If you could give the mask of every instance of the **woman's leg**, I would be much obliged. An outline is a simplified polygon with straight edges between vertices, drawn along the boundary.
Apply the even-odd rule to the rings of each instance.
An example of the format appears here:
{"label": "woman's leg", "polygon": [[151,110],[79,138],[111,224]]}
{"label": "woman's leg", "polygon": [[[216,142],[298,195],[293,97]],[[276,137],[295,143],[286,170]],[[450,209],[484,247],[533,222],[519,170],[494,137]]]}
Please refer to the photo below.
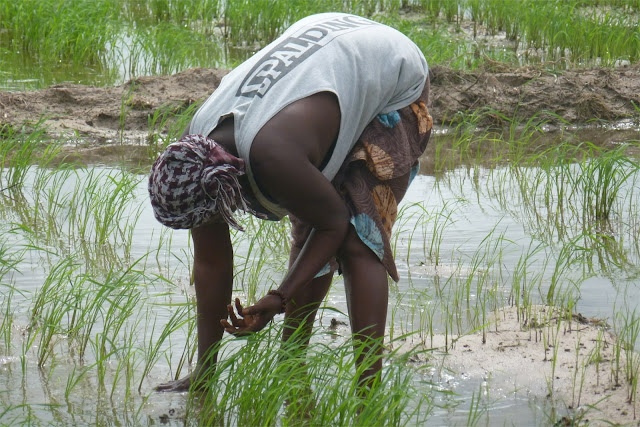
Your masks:
{"label": "woman's leg", "polygon": [[383,343],[385,333],[388,299],[388,284],[387,271],[379,259],[368,246],[366,246],[358,236],[352,226],[339,253],[339,258],[344,280],[352,331],[357,351],[359,346],[364,351],[358,355],[356,362],[359,366],[367,360],[366,354],[373,356],[373,362],[368,366],[363,366],[364,371],[361,379],[365,381],[371,380],[381,371]]}
{"label": "woman's leg", "polygon": [[298,333],[301,340],[300,344],[305,346],[308,345],[317,311],[325,297],[330,287],[332,279],[332,274],[327,274],[316,278],[300,289],[298,293],[291,295],[287,304],[285,315],[285,323],[283,331],[283,341],[288,341],[297,330],[300,329]]}

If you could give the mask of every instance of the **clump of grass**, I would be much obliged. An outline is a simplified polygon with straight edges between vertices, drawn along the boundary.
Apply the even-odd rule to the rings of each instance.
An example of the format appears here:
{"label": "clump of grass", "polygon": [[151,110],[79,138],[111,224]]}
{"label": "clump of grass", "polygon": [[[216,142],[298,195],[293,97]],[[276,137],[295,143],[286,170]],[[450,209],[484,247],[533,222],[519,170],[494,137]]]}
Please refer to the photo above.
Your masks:
{"label": "clump of grass", "polygon": [[592,144],[587,145],[592,154],[587,156],[584,161],[579,164],[579,171],[576,184],[582,188],[583,221],[586,223],[590,221],[606,221],[610,219],[619,197],[628,180],[636,173],[640,171],[640,164],[624,154],[627,148],[625,144],[613,150],[603,150]]}
{"label": "clump of grass", "polygon": [[147,142],[149,145],[149,159],[155,159],[162,150],[170,143],[178,139],[191,120],[193,116],[202,103],[200,102],[195,102],[185,107],[168,106],[159,108],[148,119],[148,129]]}
{"label": "clump of grass", "polygon": [[[417,391],[412,379],[413,369],[407,363],[412,353],[402,354],[395,352],[385,356],[388,361],[379,380],[374,383],[366,392],[356,379],[360,373],[354,367],[354,354],[351,340],[336,345],[312,344],[307,355],[295,344],[281,345],[278,339],[279,331],[273,328],[248,338],[242,347],[230,354],[227,349],[229,341],[220,343],[221,356],[216,369],[207,381],[205,395],[193,393],[193,417],[201,424],[232,424],[253,425],[257,424],[360,425],[412,425],[424,423],[433,407],[429,396]],[[363,352],[362,348],[356,347],[356,353]]]}
{"label": "clump of grass", "polygon": [[[40,152],[43,146],[43,139],[46,129],[44,125],[44,117],[40,117],[39,121],[30,126],[26,125],[17,129],[14,127],[5,127],[2,129],[7,129],[0,138],[0,191],[3,192],[10,190],[16,191],[21,190],[29,169],[39,158]],[[55,142],[51,146],[56,147]],[[50,159],[51,155],[45,158]]]}
{"label": "clump of grass", "polygon": [[[26,249],[21,247],[16,248],[7,241],[3,240],[0,244],[0,337],[3,347],[5,356],[12,353],[12,342],[15,313],[16,308],[13,304],[16,296],[24,298],[25,294],[15,287],[13,274],[19,273],[20,264],[24,259],[26,253]],[[5,238],[16,231],[8,227],[0,227],[0,233]]]}
{"label": "clump of grass", "polygon": [[12,45],[12,49],[29,53],[45,63],[54,63],[60,61],[69,61],[80,64],[91,65],[103,65],[103,56],[114,40],[118,32],[117,18],[120,2],[116,0],[61,0],[27,0],[17,1],[3,0],[0,4],[0,27],[6,30]]}
{"label": "clump of grass", "polygon": [[[520,1],[488,0],[477,1],[455,0],[444,2],[437,0],[422,0],[422,5],[434,17],[441,16],[459,29],[463,20],[470,20],[473,24],[473,39],[477,38],[480,28],[490,36],[504,31],[506,39],[511,41],[514,52],[522,52],[526,60],[530,57],[540,58],[544,61],[556,61],[561,65],[568,63],[578,66],[589,62],[604,65],[615,65],[619,60],[637,61],[640,51],[638,39],[637,14],[640,7],[636,4],[626,4],[622,6],[615,0],[599,2],[596,8],[577,0],[553,0],[539,3],[533,8],[521,7]],[[609,7],[604,13],[602,7]]]}
{"label": "clump of grass", "polygon": [[[189,0],[156,0],[145,2],[134,0],[22,0],[0,0],[0,44],[10,72],[20,79],[26,71],[38,82],[34,85],[47,85],[62,80],[82,80],[89,83],[110,84],[144,73],[171,73],[195,66],[233,66],[270,42],[294,22],[308,15],[323,12],[350,12],[383,22],[402,31],[413,39],[433,64],[442,64],[457,68],[500,68],[504,65],[539,64],[563,69],[567,66],[600,65],[614,66],[626,62],[636,63],[640,57],[640,36],[636,23],[640,7],[636,4],[622,4],[616,0],[600,0],[597,8],[580,0],[548,0],[530,8],[522,7],[518,0],[362,0],[356,1],[326,0],[315,2],[304,0],[207,0],[196,2]],[[507,46],[494,46],[482,40],[483,35],[506,37]],[[472,24],[473,32],[466,30],[465,22]]]}
{"label": "clump of grass", "polygon": [[99,265],[99,260],[107,272],[112,262],[127,264],[133,237],[133,233],[142,208],[141,202],[135,205],[135,189],[142,178],[122,170],[101,170],[93,168],[77,171],[74,184],[74,189],[69,198],[64,222],[68,239],[67,243],[84,254],[86,258],[94,260],[90,265]]}
{"label": "clump of grass", "polygon": [[234,288],[240,290],[250,303],[257,301],[259,289],[265,290],[278,283],[285,273],[288,267],[288,259],[290,251],[290,233],[291,223],[286,217],[279,221],[267,221],[259,220],[250,215],[244,215],[239,218],[245,232],[232,231],[232,241],[234,248],[238,248],[234,252]]}

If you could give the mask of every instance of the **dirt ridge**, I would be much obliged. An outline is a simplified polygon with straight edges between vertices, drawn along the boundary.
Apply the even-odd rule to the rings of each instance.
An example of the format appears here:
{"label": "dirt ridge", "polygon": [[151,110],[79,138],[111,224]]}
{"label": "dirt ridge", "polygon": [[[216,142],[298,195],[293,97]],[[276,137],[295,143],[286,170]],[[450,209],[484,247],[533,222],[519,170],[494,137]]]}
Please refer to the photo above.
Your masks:
{"label": "dirt ridge", "polygon": [[[471,112],[484,109],[493,111],[484,116],[482,124],[501,123],[501,116],[526,120],[536,116],[553,124],[558,124],[564,121],[574,124],[586,123],[595,119],[613,121],[631,118],[640,119],[640,65],[627,66],[614,69],[602,68],[580,69],[554,72],[532,67],[504,70],[497,65],[469,73],[435,65],[430,68],[432,95],[430,110],[436,124],[447,124],[454,120],[458,112]],[[73,138],[77,135],[96,143],[106,143],[123,139],[129,142],[143,142],[148,135],[150,118],[161,108],[179,111],[198,101],[206,99],[229,70],[194,68],[169,76],[143,76],[114,87],[94,87],[68,83],[58,84],[42,90],[18,92],[0,92],[0,125],[18,126],[35,123],[44,118],[52,135]]]}

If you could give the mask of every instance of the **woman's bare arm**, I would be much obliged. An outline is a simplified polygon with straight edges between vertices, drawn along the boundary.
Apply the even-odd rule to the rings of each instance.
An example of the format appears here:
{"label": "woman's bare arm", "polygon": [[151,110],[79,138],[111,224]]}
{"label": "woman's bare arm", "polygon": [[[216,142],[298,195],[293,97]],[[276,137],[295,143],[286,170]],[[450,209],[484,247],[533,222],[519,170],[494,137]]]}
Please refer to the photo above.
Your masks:
{"label": "woman's bare arm", "polygon": [[[251,150],[251,164],[255,179],[266,193],[289,212],[312,226],[313,230],[299,256],[288,272],[278,290],[287,297],[293,294],[305,283],[309,282],[336,253],[347,235],[349,220],[348,210],[343,200],[328,179],[317,169],[337,135],[340,121],[339,107],[335,98],[330,95],[321,99],[310,97],[284,110],[272,119],[256,136]],[[233,326],[223,322],[227,332],[238,335],[259,330],[273,317],[278,298],[264,298],[253,306],[240,310],[246,319],[232,319]],[[260,319],[253,318],[247,319],[245,315],[254,316],[260,315]]]}

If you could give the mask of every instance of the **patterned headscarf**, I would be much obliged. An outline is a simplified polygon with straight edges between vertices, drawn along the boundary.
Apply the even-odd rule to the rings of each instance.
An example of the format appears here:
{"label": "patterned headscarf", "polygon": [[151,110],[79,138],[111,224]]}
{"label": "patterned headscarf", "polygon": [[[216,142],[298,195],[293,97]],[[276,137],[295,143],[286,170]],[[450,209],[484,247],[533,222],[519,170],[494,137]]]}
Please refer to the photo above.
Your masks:
{"label": "patterned headscarf", "polygon": [[254,213],[248,206],[242,194],[238,176],[245,174],[245,161],[227,152],[213,140],[201,135],[189,135],[167,146],[157,159],[151,169],[148,186],[151,202],[156,219],[163,224],[174,229],[190,229],[201,225],[218,215],[233,228],[243,230],[233,216],[234,210],[239,209],[250,213]]}

